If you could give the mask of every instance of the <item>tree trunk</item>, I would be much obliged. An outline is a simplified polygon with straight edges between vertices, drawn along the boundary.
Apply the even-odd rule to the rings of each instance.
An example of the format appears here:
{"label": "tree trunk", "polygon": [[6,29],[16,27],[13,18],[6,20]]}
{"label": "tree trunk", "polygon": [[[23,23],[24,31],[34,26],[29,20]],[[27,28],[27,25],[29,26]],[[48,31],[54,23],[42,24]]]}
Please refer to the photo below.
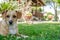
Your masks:
{"label": "tree trunk", "polygon": [[57,10],[55,8],[55,21],[58,21]]}
{"label": "tree trunk", "polygon": [[54,19],[55,17],[55,21],[58,21],[57,10],[57,6],[55,2],[54,6],[55,14]]}

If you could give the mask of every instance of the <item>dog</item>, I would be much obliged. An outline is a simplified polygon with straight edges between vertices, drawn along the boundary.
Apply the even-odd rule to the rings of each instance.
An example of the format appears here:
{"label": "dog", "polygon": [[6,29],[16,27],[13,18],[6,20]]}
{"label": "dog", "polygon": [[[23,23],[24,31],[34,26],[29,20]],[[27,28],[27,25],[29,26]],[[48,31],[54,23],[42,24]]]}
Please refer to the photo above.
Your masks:
{"label": "dog", "polygon": [[22,15],[22,13],[17,11],[11,10],[7,11],[9,10],[4,10],[6,11],[2,12],[2,17],[3,19],[0,23],[0,33],[1,35],[5,35],[6,36],[8,34],[18,34],[18,30],[17,23],[17,19],[20,19]]}

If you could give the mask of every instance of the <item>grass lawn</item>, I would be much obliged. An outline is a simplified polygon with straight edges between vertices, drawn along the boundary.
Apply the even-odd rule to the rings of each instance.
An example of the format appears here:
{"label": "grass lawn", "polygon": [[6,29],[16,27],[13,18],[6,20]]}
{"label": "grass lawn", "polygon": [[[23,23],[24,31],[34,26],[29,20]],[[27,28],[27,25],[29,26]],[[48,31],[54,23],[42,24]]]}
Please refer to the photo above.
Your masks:
{"label": "grass lawn", "polygon": [[0,40],[56,40],[60,40],[60,24],[58,23],[52,23],[54,24],[50,23],[42,23],[44,24],[40,23],[42,24],[18,24],[19,32],[19,33],[29,36],[28,38],[20,38],[16,39],[18,38],[15,36],[11,36],[9,35],[5,37],[1,36],[0,35]]}

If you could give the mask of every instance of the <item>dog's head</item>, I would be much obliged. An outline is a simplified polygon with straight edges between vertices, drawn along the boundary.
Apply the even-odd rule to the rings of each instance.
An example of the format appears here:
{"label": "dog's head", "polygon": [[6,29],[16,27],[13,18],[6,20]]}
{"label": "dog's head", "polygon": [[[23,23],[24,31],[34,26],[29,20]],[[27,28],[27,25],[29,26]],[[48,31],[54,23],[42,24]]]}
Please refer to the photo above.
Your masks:
{"label": "dog's head", "polygon": [[16,23],[18,18],[19,19],[20,19],[22,15],[22,13],[20,12],[11,10],[11,11],[6,10],[6,12],[5,10],[2,14],[3,20],[5,20],[8,25],[12,25]]}

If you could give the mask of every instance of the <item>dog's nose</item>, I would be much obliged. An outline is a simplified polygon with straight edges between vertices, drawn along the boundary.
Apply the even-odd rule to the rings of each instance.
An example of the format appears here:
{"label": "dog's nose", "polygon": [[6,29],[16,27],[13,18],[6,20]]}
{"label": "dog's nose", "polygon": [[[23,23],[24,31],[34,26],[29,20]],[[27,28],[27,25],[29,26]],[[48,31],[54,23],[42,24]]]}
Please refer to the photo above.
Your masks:
{"label": "dog's nose", "polygon": [[10,26],[13,22],[11,19],[9,22]]}

